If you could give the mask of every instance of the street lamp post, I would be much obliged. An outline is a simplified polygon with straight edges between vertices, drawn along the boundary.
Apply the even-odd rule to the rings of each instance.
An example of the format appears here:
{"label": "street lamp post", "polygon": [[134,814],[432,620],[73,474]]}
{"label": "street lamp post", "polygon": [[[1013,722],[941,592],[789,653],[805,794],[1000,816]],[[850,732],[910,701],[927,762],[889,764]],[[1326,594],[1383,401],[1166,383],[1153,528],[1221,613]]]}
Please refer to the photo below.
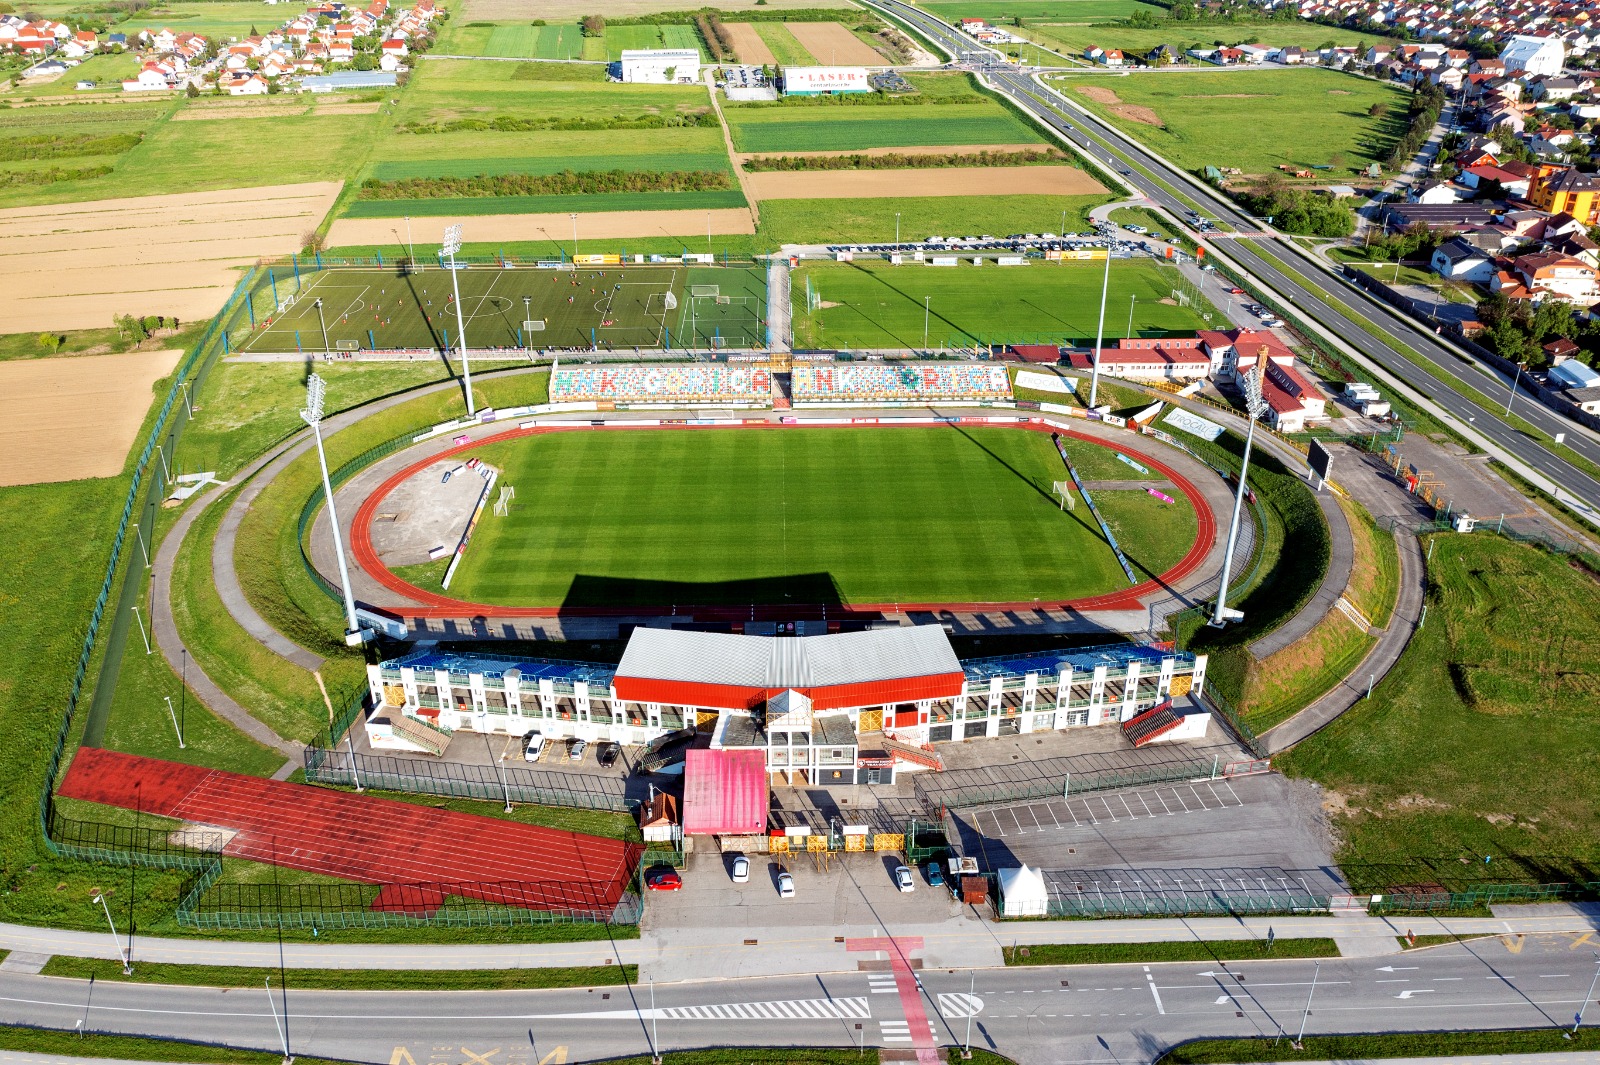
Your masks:
{"label": "street lamp post", "polygon": [[570,216],[573,228],[574,262],[575,264],[578,253],[578,232],[577,223],[578,215],[575,213],[571,213]]}
{"label": "street lamp post", "polygon": [[523,322],[523,330],[524,346],[525,350],[531,350],[531,337],[528,333],[531,325],[531,297],[524,295],[525,312]]}
{"label": "street lamp post", "polygon": [[971,1035],[973,1015],[976,1011],[975,986],[975,973],[971,973],[969,984],[969,998],[967,1006],[967,1022],[962,1059],[971,1060]]}
{"label": "street lamp post", "polygon": [[169,696],[164,696],[169,712],[179,743],[180,749],[186,749],[182,731],[178,721],[177,714]]}
{"label": "street lamp post", "polygon": [[410,221],[410,217],[406,215],[405,219],[407,230],[407,240],[409,259],[409,265],[411,270],[415,270],[416,261],[414,245]]}
{"label": "street lamp post", "polygon": [[1515,367],[1514,380],[1509,393],[1505,409],[1504,416],[1509,416],[1511,412],[1512,404],[1517,392],[1517,388],[1520,381],[1520,376],[1521,362],[1516,362]]}
{"label": "street lamp post", "polygon": [[1314,963],[1314,972],[1313,979],[1303,1013],[1302,1022],[1297,1036],[1292,1045],[1297,1050],[1303,1049],[1303,1038],[1309,1015],[1309,1011],[1320,970],[1320,961]]}
{"label": "street lamp post", "polygon": [[925,310],[924,333],[923,347],[925,351],[928,346],[929,319],[931,311],[931,296],[925,296]]}
{"label": "street lamp post", "polygon": [[142,639],[146,648],[146,654],[148,655],[152,653],[151,645],[140,615],[138,605],[134,605],[132,609],[136,619]]}
{"label": "street lamp post", "polygon": [[103,893],[95,896],[94,900],[100,903],[108,921],[113,939],[117,947],[123,966],[123,975],[132,975],[133,969],[128,952],[124,947],[116,931],[113,919]]}
{"label": "street lamp post", "polygon": [[135,522],[132,527],[138,540],[145,561],[146,569],[151,569],[151,564],[140,523]]}
{"label": "street lamp post", "polygon": [[1575,1016],[1574,1023],[1568,1038],[1576,1034],[1581,1023],[1588,1001],[1593,997],[1596,986],[1600,981],[1600,954],[1596,954],[1596,972]]}
{"label": "street lamp post", "polygon": [[446,228],[444,240],[444,252],[449,259],[458,327],[457,342],[462,362],[468,417],[476,417],[475,404],[471,381],[469,356],[464,334],[464,318],[459,290],[459,284],[455,256],[462,246],[462,226],[457,224]]}
{"label": "street lamp post", "polygon": [[345,608],[347,627],[345,635],[347,646],[361,645],[369,635],[358,622],[342,539],[320,428],[324,409],[325,383],[319,375],[311,374],[307,382],[307,406],[299,412],[303,420],[312,428],[316,444],[333,544],[338,564]]}
{"label": "street lamp post", "polygon": [[486,749],[492,761],[497,765],[502,782],[505,802],[504,812],[508,814],[513,812],[506,772],[504,767],[503,760],[494,758],[492,747],[489,740],[488,732],[484,731]]}
{"label": "street lamp post", "polygon": [[1130,304],[1130,309],[1126,336],[1132,337],[1133,318],[1137,299],[1137,293],[1131,297]]}
{"label": "street lamp post", "polygon": [[1092,363],[1091,388],[1088,406],[1092,410],[1097,404],[1098,383],[1100,372],[1101,349],[1104,341],[1104,329],[1112,250],[1110,236],[1106,227],[1102,226],[1100,232],[1106,244],[1106,262],[1099,311],[1096,342]]}
{"label": "street lamp post", "polygon": [[1213,617],[1209,624],[1213,627],[1223,627],[1227,622],[1225,606],[1233,556],[1237,541],[1243,502],[1245,496],[1249,462],[1257,420],[1261,417],[1265,406],[1261,396],[1261,377],[1266,359],[1265,350],[1258,357],[1257,366],[1243,377],[1248,425],[1232,518]]}
{"label": "street lamp post", "polygon": [[901,213],[896,211],[895,216],[896,231],[895,246],[896,256],[902,255],[901,242],[901,231],[900,227]]}

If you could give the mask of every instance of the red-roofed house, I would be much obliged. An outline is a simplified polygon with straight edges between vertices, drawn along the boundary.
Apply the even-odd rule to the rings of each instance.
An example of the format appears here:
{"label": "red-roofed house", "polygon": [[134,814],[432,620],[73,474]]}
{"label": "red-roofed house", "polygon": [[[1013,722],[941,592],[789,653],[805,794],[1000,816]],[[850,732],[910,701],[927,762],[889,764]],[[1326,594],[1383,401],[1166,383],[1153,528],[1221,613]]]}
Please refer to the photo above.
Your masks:
{"label": "red-roofed house", "polygon": [[[1126,338],[1116,340],[1113,346],[1099,349],[1099,366],[1101,374],[1133,380],[1185,381],[1203,379],[1212,372],[1212,358],[1203,350],[1199,337],[1158,339]],[[1067,352],[1068,364],[1077,370],[1090,371],[1094,367],[1093,349],[1083,351]]]}

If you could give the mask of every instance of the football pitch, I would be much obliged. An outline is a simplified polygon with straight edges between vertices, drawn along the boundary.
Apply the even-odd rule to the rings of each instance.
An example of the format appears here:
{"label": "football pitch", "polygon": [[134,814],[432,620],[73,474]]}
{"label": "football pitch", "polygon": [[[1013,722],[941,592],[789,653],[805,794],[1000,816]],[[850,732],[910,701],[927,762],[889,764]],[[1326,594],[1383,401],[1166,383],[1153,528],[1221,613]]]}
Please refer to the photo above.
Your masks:
{"label": "football pitch", "polygon": [[[657,349],[762,347],[766,341],[766,272],[749,267],[613,264],[561,269],[518,267],[464,267],[457,271],[467,346],[471,349]],[[430,265],[415,272],[380,268],[330,269],[275,278],[256,290],[256,328],[236,349],[248,353],[334,353],[370,350],[439,350],[457,347],[458,324],[450,270]]]}
{"label": "football pitch", "polygon": [[[472,602],[521,606],[627,606],[987,602],[1068,599],[1126,590],[1128,584],[1084,505],[1064,512],[1050,490],[1066,476],[1048,435],[1024,430],[956,427],[574,432],[538,434],[473,451],[502,470],[500,484],[517,488],[509,516],[484,515],[448,592]],[[1140,489],[1098,492],[1095,498],[1143,580],[1176,564],[1194,540],[1198,523],[1191,503],[1161,504]],[[1119,465],[1110,452],[1091,443],[1069,441],[1094,466]]]}

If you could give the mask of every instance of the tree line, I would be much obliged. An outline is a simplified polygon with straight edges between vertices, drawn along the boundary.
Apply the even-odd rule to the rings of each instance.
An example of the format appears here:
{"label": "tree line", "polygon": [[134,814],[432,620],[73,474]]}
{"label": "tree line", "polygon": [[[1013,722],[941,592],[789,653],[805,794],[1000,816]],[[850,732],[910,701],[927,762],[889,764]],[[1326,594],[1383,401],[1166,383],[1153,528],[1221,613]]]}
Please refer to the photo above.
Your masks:
{"label": "tree line", "polygon": [[1329,237],[1344,237],[1354,233],[1355,217],[1349,206],[1322,191],[1301,189],[1288,185],[1279,175],[1270,174],[1254,189],[1230,192],[1254,215],[1269,218],[1276,228],[1288,233]]}
{"label": "tree line", "polygon": [[1441,114],[1445,101],[1445,96],[1438,86],[1422,83],[1413,93],[1410,103],[1408,128],[1390,152],[1385,165],[1391,169],[1402,169],[1417,153],[1427,141]]}
{"label": "tree line", "polygon": [[697,31],[705,43],[713,59],[719,62],[730,62],[738,59],[732,38],[719,17],[719,13],[713,11],[695,15],[692,21]]}
{"label": "tree line", "polygon": [[837,156],[760,156],[744,161],[745,169],[753,172],[786,171],[888,170],[975,167],[997,167],[1066,162],[1070,157],[1053,148],[1006,152],[951,153],[942,155],[910,155],[895,153],[876,155],[861,153]]}
{"label": "tree line", "polygon": [[58,135],[44,134],[0,138],[0,161],[14,161],[83,156],[122,154],[142,142],[143,133],[135,133]]}
{"label": "tree line", "polygon": [[468,177],[429,177],[394,180],[368,179],[360,187],[359,198],[367,200],[462,198],[654,192],[720,191],[734,188],[731,176],[723,171],[633,171],[615,169],[604,171],[565,171],[546,175],[518,174],[491,175],[481,174]]}
{"label": "tree line", "polygon": [[11,187],[31,185],[43,185],[66,181],[83,180],[104,176],[111,173],[114,168],[108,164],[94,167],[72,169],[56,167],[33,171],[12,171],[0,172],[0,187]]}
{"label": "tree line", "polygon": [[668,115],[641,115],[632,118],[616,117],[599,119],[577,118],[520,118],[503,114],[492,119],[465,118],[444,122],[421,122],[403,123],[396,127],[397,132],[421,135],[466,131],[475,132],[592,131],[717,126],[715,116],[708,108],[697,111]]}

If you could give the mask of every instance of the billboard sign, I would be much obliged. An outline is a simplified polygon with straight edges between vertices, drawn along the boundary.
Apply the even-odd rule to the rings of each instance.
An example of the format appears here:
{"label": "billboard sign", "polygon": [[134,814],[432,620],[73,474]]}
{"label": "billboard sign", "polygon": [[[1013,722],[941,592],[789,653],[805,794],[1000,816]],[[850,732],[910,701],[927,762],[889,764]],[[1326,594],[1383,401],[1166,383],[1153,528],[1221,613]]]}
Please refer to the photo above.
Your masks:
{"label": "billboard sign", "polygon": [[1322,483],[1330,479],[1332,456],[1320,440],[1312,440],[1309,445],[1307,462],[1311,470]]}
{"label": "billboard sign", "polygon": [[1224,431],[1222,426],[1181,408],[1175,407],[1162,419],[1163,423],[1206,440],[1215,441]]}

